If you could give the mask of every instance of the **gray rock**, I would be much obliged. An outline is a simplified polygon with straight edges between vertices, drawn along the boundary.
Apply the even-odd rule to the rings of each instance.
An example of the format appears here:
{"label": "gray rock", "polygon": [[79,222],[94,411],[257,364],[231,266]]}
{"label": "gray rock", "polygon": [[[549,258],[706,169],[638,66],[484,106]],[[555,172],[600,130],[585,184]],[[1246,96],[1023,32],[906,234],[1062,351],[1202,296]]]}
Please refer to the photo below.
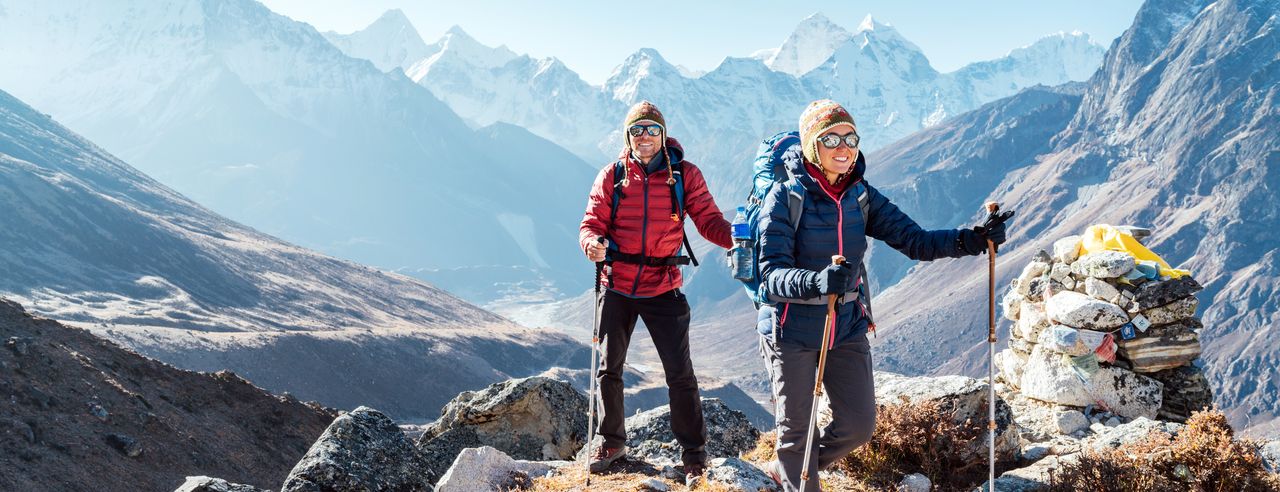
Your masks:
{"label": "gray rock", "polygon": [[1083,294],[1069,291],[1054,294],[1047,307],[1048,314],[1051,320],[1071,327],[1098,330],[1109,330],[1120,326],[1129,321],[1129,317],[1123,309],[1113,304],[1095,299]]}
{"label": "gray rock", "polygon": [[1064,283],[1069,279],[1071,279],[1070,274],[1070,268],[1069,264],[1061,263],[1054,263],[1051,268],[1050,273],[1050,278]]}
{"label": "gray rock", "polygon": [[1194,317],[1196,311],[1198,307],[1198,299],[1195,297],[1187,297],[1165,305],[1141,311],[1141,314],[1147,318],[1153,325],[1160,325],[1174,323]]}
{"label": "gray rock", "polygon": [[1084,430],[1089,428],[1089,420],[1082,412],[1075,410],[1063,410],[1056,415],[1055,422],[1059,433],[1065,435],[1071,435],[1078,431]]}
{"label": "gray rock", "polygon": [[1128,234],[1140,243],[1145,244],[1145,239],[1151,236],[1152,232],[1151,228],[1146,228],[1129,225],[1114,226],[1114,228],[1123,233]]}
{"label": "gray rock", "polygon": [[1105,279],[1118,277],[1132,270],[1136,263],[1135,258],[1127,253],[1115,251],[1102,251],[1082,256],[1071,264],[1071,271],[1078,276],[1085,276]]}
{"label": "gray rock", "polygon": [[932,484],[928,477],[919,473],[913,473],[904,476],[902,480],[897,485],[897,492],[928,492],[932,489]]}
{"label": "gray rock", "polygon": [[1144,373],[1151,373],[1184,366],[1189,364],[1201,354],[1201,345],[1196,331],[1204,327],[1198,319],[1192,318],[1175,323],[1153,326],[1144,332],[1135,332],[1136,338],[1126,340],[1117,336],[1118,356],[1129,362],[1134,371]]}
{"label": "gray rock", "polygon": [[1105,426],[1110,427],[1116,427],[1122,424],[1118,417],[1113,416],[1107,419],[1104,423]]}
{"label": "gray rock", "polygon": [[16,354],[22,356],[29,354],[29,348],[32,342],[32,339],[28,337],[10,337],[6,342],[6,346]]}
{"label": "gray rock", "polygon": [[1175,437],[1185,425],[1172,422],[1163,422],[1143,417],[1139,417],[1130,422],[1111,427],[1100,425],[1094,428],[1096,434],[1085,441],[1087,447],[1099,451],[1137,442],[1145,438],[1152,432],[1159,432]]}
{"label": "gray rock", "polygon": [[[669,406],[665,405],[635,415],[626,419],[628,456],[646,461],[652,464],[681,464],[682,449],[671,432]],[[707,429],[707,444],[705,448],[708,459],[723,457],[735,457],[755,447],[760,434],[743,412],[731,409],[717,398],[701,398],[703,414]]]}
{"label": "gray rock", "polygon": [[1044,250],[1039,250],[1032,256],[1032,261],[1040,262],[1048,264],[1054,262],[1051,254]]}
{"label": "gray rock", "polygon": [[1259,449],[1259,453],[1263,460],[1264,467],[1271,473],[1280,473],[1280,440],[1271,440],[1262,444]]}
{"label": "gray rock", "polygon": [[544,377],[532,377],[495,383],[480,391],[460,393],[443,409],[441,418],[426,428],[417,445],[427,461],[427,466],[436,475],[442,474],[453,462],[458,453],[467,448],[490,446],[515,459],[530,460],[550,460],[571,459],[586,441],[588,399],[568,383]]}
{"label": "gray rock", "polygon": [[1146,310],[1166,305],[1180,299],[1192,296],[1204,288],[1190,275],[1186,275],[1179,278],[1160,281],[1149,281],[1139,286],[1135,294],[1135,300],[1138,304],[1138,310]]}
{"label": "gray rock", "polygon": [[664,492],[669,492],[669,486],[664,482],[655,478],[648,478],[640,483],[637,487],[641,491]]}
{"label": "gray rock", "polygon": [[531,488],[533,478],[544,476],[547,472],[570,463],[566,461],[544,462],[516,460],[499,450],[488,446],[477,448],[470,448],[462,450],[449,468],[438,481],[435,492],[486,492],[496,490],[511,490],[520,487]]}
{"label": "gray rock", "polygon": [[1018,321],[1020,314],[1020,307],[1025,298],[1019,294],[1016,288],[1011,288],[1002,298],[1001,304],[1003,317],[1011,321]]}
{"label": "gray rock", "polygon": [[1023,339],[1034,343],[1039,337],[1041,332],[1050,326],[1050,320],[1041,303],[1023,302],[1019,309],[1020,314],[1015,325],[1015,333]]}
{"label": "gray rock", "polygon": [[1178,422],[1185,422],[1193,412],[1202,410],[1213,405],[1213,394],[1203,368],[1193,365],[1189,365],[1149,374],[1154,379],[1164,384],[1163,401],[1158,417],[1163,420]]}
{"label": "gray rock", "polygon": [[1084,282],[1086,294],[1097,299],[1112,303],[1117,303],[1120,298],[1120,293],[1118,289],[1106,281],[1092,277],[1086,277]]}
{"label": "gray rock", "polygon": [[1036,302],[1043,301],[1046,290],[1053,288],[1055,292],[1061,289],[1057,287],[1051,287],[1052,280],[1045,276],[1039,276],[1031,279],[1026,285],[1027,292],[1025,296],[1028,301]]}
{"label": "gray rock", "polygon": [[1015,389],[1019,389],[1022,373],[1022,368],[1025,362],[1012,349],[1006,349],[997,353],[995,357],[995,362],[999,376],[1004,383]]}
{"label": "gray rock", "polygon": [[100,405],[95,403],[90,402],[85,405],[87,405],[89,414],[93,416],[99,420],[104,422],[109,419],[109,412],[104,408]]}
{"label": "gray rock", "polygon": [[1069,265],[1076,261],[1079,255],[1079,250],[1081,242],[1081,236],[1075,235],[1065,237],[1054,242],[1053,249],[1053,256],[1055,261]]}
{"label": "gray rock", "polygon": [[771,491],[780,490],[776,483],[761,469],[736,457],[716,458],[709,461],[706,476],[708,481],[726,485],[731,490],[756,491]]}
{"label": "gray rock", "polygon": [[232,483],[222,479],[205,476],[188,476],[183,483],[173,492],[269,492],[250,485]]}
{"label": "gray rock", "polygon": [[1103,365],[1089,379],[1081,379],[1062,356],[1037,345],[1023,370],[1021,389],[1023,395],[1043,401],[1077,407],[1099,403],[1119,415],[1131,418],[1143,416],[1154,419],[1161,406],[1162,385],[1159,381],[1119,368]]}
{"label": "gray rock", "polygon": [[[880,371],[875,373],[876,400],[879,405],[890,405],[904,402],[937,401],[942,411],[950,415],[955,422],[975,421],[985,423],[988,418],[988,386],[986,381],[962,376],[911,377]],[[1009,405],[1002,397],[996,396],[996,453],[998,461],[1012,461],[1019,455],[1018,433]],[[979,442],[974,442],[964,453],[974,460],[987,459],[987,440],[984,436]]]}
{"label": "gray rock", "polygon": [[[1072,454],[1060,456],[1048,456],[1027,467],[1007,471],[995,479],[994,490],[1000,492],[1022,492],[1039,491],[1047,489],[1051,483],[1053,477],[1063,466],[1079,461],[1079,454]],[[974,491],[992,491],[992,484],[984,483]]]}
{"label": "gray rock", "polygon": [[426,466],[425,459],[391,419],[376,410],[362,406],[335,419],[292,470],[284,482],[281,492],[313,492],[337,490],[385,490],[430,491],[438,474]]}
{"label": "gray rock", "polygon": [[1029,288],[1032,280],[1041,276],[1048,271],[1049,265],[1046,263],[1033,261],[1025,265],[1018,278],[1018,293],[1026,298],[1030,295]]}
{"label": "gray rock", "polygon": [[128,435],[112,433],[105,436],[106,442],[112,447],[123,454],[129,457],[136,457],[142,454],[143,448],[140,442]]}

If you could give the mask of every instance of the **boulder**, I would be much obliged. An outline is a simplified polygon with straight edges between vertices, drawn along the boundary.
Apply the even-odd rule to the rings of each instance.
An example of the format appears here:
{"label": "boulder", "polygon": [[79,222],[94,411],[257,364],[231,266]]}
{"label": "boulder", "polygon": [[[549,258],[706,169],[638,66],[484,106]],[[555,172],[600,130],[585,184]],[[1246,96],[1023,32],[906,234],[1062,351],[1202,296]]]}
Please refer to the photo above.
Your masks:
{"label": "boulder", "polygon": [[1090,423],[1088,419],[1081,411],[1071,409],[1063,409],[1058,411],[1055,417],[1055,424],[1059,433],[1065,435],[1072,435],[1079,431],[1088,430]]}
{"label": "boulder", "polygon": [[281,492],[304,492],[338,490],[385,490],[430,491],[437,475],[427,468],[421,454],[390,418],[374,409],[362,406],[335,419],[292,470],[284,482]]}
{"label": "boulder", "polygon": [[1079,255],[1082,236],[1075,235],[1065,237],[1054,242],[1053,247],[1053,257],[1055,261],[1069,265],[1076,261]]}
{"label": "boulder", "polygon": [[902,480],[897,484],[897,492],[930,492],[932,488],[932,484],[928,477],[919,473],[912,473],[904,476]]}
{"label": "boulder", "polygon": [[1154,325],[1160,325],[1173,323],[1194,317],[1196,311],[1198,307],[1198,299],[1195,297],[1186,297],[1165,305],[1145,310],[1141,310],[1141,314],[1147,318]]}
{"label": "boulder", "polygon": [[998,377],[1007,385],[1014,389],[1019,388],[1024,360],[1020,357],[1011,349],[1007,349],[999,352],[995,355],[995,361]]}
{"label": "boulder", "polygon": [[[670,409],[667,404],[635,415],[626,419],[628,456],[644,460],[652,464],[681,464],[682,449],[671,430],[670,423]],[[760,435],[744,413],[731,409],[717,398],[702,398],[703,415],[707,430],[707,443],[705,449],[708,459],[723,457],[735,457],[754,448]]]}
{"label": "boulder", "polygon": [[1163,306],[1183,298],[1192,296],[1204,288],[1197,281],[1189,275],[1185,275],[1179,278],[1160,281],[1149,281],[1138,287],[1134,297],[1140,311]]}
{"label": "boulder", "polygon": [[1015,328],[1015,332],[1017,336],[1025,340],[1035,342],[1039,337],[1041,332],[1050,326],[1050,320],[1041,303],[1022,302],[1018,311],[1020,313],[1016,321]]}
{"label": "boulder", "polygon": [[1084,281],[1086,294],[1097,299],[1112,303],[1117,303],[1120,299],[1120,293],[1118,289],[1106,281],[1092,277],[1086,277]]}
{"label": "boulder", "polygon": [[1082,256],[1071,264],[1071,272],[1080,277],[1085,276],[1104,279],[1115,278],[1125,274],[1134,268],[1136,261],[1133,256],[1127,253],[1115,251],[1102,251]]}
{"label": "boulder", "polygon": [[1018,321],[1020,314],[1020,306],[1026,300],[1023,296],[1019,294],[1016,288],[1010,288],[1002,298],[1001,304],[1003,316],[1010,321]]}
{"label": "boulder", "polygon": [[1259,448],[1259,453],[1262,459],[1264,466],[1269,473],[1280,473],[1280,440],[1272,440],[1263,443]]}
{"label": "boulder", "polygon": [[431,471],[438,476],[444,472],[463,449],[484,446],[492,447],[515,459],[528,460],[554,460],[571,459],[586,441],[588,399],[566,382],[543,377],[530,377],[499,382],[479,391],[461,393],[444,407],[441,418],[427,428],[417,444],[424,456]]}
{"label": "boulder", "polygon": [[1204,326],[1197,320],[1193,318],[1174,323],[1154,326],[1143,332],[1134,331],[1137,337],[1129,340],[1117,339],[1119,349],[1118,356],[1129,362],[1134,372],[1149,373],[1185,366],[1200,355],[1201,347],[1197,331]]}
{"label": "boulder", "polygon": [[1048,304],[1047,312],[1051,320],[1071,327],[1098,330],[1109,330],[1120,326],[1129,321],[1129,315],[1121,308],[1111,303],[1094,299],[1086,295],[1070,291],[1054,293]]}
{"label": "boulder", "polygon": [[[975,421],[985,423],[988,418],[988,386],[986,381],[962,376],[910,377],[881,371],[875,373],[876,400],[879,405],[899,404],[905,400],[911,402],[936,401],[942,411],[950,415],[955,422]],[[1013,461],[1019,454],[1018,432],[1009,406],[1002,397],[996,396],[996,453],[998,461]],[[965,453],[973,460],[987,459],[987,442],[985,438],[969,446]]]}
{"label": "boulder", "polygon": [[1152,378],[1164,384],[1163,402],[1158,417],[1163,420],[1178,422],[1185,422],[1190,416],[1193,411],[1199,411],[1212,406],[1213,402],[1213,395],[1208,381],[1201,367],[1190,365],[1148,374]]}
{"label": "boulder", "polygon": [[[1026,467],[1007,471],[995,479],[994,490],[1002,492],[1025,492],[1046,490],[1050,485],[1054,476],[1065,466],[1079,461],[1079,454],[1069,454],[1071,455],[1058,456],[1050,455]],[[992,484],[984,483],[974,491],[992,491]]]}
{"label": "boulder", "polygon": [[1103,425],[1094,426],[1096,434],[1085,440],[1086,446],[1098,451],[1114,448],[1140,441],[1145,438],[1152,432],[1159,432],[1175,437],[1185,425],[1172,422],[1164,422],[1144,417],[1139,417],[1129,422],[1110,427]]}
{"label": "boulder", "polygon": [[1024,396],[1048,402],[1079,407],[1099,403],[1117,414],[1130,418],[1142,416],[1153,418],[1157,415],[1162,403],[1162,385],[1159,381],[1122,369],[1110,366],[1102,366],[1086,379],[1074,371],[1064,355],[1055,353],[1041,346],[1036,346],[1023,370],[1020,388]]}
{"label": "boulder", "polygon": [[710,459],[705,476],[708,481],[726,485],[728,490],[757,491],[772,491],[781,490],[773,480],[763,471],[757,467],[736,457]]}
{"label": "boulder", "polygon": [[1049,265],[1045,263],[1033,261],[1025,265],[1018,278],[1018,293],[1023,296],[1029,296],[1029,289],[1032,280],[1040,277],[1048,271]]}
{"label": "boulder", "polygon": [[183,483],[173,492],[268,492],[253,486],[233,483],[227,481],[219,478],[214,478],[206,476],[188,476]]}
{"label": "boulder", "polygon": [[460,452],[452,464],[439,480],[434,492],[486,492],[496,490],[523,490],[531,488],[533,478],[545,476],[547,472],[572,462],[565,461],[545,462],[516,460],[499,450],[488,446],[469,448]]}
{"label": "boulder", "polygon": [[1071,270],[1069,264],[1061,263],[1054,263],[1051,268],[1049,276],[1052,279],[1065,284],[1066,280],[1070,279],[1070,272]]}

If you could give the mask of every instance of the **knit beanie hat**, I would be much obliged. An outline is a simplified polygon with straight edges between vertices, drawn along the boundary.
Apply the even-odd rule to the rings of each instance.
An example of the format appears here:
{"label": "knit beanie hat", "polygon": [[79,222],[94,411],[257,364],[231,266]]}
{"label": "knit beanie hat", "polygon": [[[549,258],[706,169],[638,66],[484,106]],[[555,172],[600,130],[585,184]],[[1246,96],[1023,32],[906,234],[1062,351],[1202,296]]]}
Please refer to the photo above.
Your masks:
{"label": "knit beanie hat", "polygon": [[649,120],[654,122],[663,127],[663,139],[659,142],[665,142],[666,130],[666,125],[665,120],[662,114],[654,104],[646,100],[637,103],[629,109],[624,120],[623,125],[624,138],[627,143],[627,147],[630,148],[630,138],[627,132],[631,126],[638,122]]}
{"label": "knit beanie hat", "polygon": [[837,103],[829,99],[824,99],[810,103],[802,113],[799,120],[799,128],[803,155],[810,162],[821,167],[818,157],[817,138],[837,125],[846,124],[857,127],[854,120],[848,111]]}

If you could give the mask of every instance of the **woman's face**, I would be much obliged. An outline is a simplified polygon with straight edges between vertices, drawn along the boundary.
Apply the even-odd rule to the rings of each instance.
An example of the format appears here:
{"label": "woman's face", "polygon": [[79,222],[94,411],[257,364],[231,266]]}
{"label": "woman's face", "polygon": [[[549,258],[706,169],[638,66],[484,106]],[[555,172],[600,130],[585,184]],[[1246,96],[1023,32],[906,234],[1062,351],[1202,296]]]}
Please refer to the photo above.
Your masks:
{"label": "woman's face", "polygon": [[[858,152],[856,144],[852,147],[848,145],[847,139],[849,135],[856,135],[856,128],[850,125],[839,125],[818,136],[817,149],[821,167],[825,172],[837,175],[845,173],[854,165]],[[829,148],[822,140],[833,140],[828,135],[836,135],[838,141],[835,148]]]}

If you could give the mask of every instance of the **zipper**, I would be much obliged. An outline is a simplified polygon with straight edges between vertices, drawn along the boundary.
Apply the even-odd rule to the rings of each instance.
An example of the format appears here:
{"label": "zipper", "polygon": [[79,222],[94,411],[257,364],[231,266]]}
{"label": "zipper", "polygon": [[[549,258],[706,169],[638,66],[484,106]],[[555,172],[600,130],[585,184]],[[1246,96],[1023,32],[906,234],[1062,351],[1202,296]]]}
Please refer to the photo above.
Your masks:
{"label": "zipper", "polygon": [[[819,187],[834,201],[837,207],[837,228],[838,254],[843,256],[843,215],[842,198],[847,194],[847,189],[842,191],[839,198],[833,195],[820,183],[818,183]],[[835,311],[836,316],[831,320],[832,326],[830,339],[826,341],[829,350],[834,347],[835,335],[839,311],[837,308]],[[846,294],[841,293],[841,299]]]}
{"label": "zipper", "polygon": [[[642,225],[641,223],[642,239],[640,257],[645,257],[647,242],[647,224],[649,178],[651,177],[646,174],[642,177],[643,187],[643,192]],[[645,264],[641,263],[638,267],[632,290],[631,295],[636,295]],[[630,160],[628,160],[628,174],[630,171]]]}

